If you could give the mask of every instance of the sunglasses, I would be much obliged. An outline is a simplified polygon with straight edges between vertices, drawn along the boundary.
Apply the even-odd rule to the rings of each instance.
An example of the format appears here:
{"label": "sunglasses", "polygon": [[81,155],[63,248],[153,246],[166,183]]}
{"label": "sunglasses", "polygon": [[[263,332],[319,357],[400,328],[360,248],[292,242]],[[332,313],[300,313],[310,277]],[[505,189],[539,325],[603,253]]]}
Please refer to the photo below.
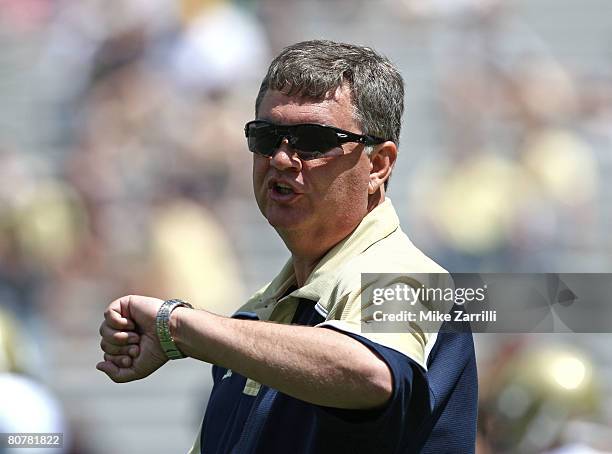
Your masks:
{"label": "sunglasses", "polygon": [[254,153],[269,157],[273,156],[283,140],[287,139],[290,146],[294,149],[301,160],[312,160],[323,156],[328,152],[346,143],[352,142],[367,145],[374,145],[382,143],[384,139],[368,135],[360,135],[334,127],[315,124],[278,125],[264,120],[249,121],[245,126],[245,134],[247,138],[249,150]]}

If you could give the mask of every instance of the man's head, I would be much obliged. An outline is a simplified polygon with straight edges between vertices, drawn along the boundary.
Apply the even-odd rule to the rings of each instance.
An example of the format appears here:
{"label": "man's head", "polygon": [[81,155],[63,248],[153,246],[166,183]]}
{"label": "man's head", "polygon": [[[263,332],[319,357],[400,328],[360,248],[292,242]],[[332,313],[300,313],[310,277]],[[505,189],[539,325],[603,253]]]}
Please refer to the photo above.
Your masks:
{"label": "man's head", "polygon": [[[399,73],[388,60],[368,48],[325,41],[307,41],[290,46],[274,59],[262,83],[256,102],[256,118],[279,126],[280,135],[276,136],[272,156],[263,156],[254,149],[254,190],[260,210],[286,241],[295,242],[301,237],[317,237],[321,244],[333,245],[348,235],[368,212],[384,200],[384,190],[396,158],[403,104],[403,81]],[[332,126],[355,134],[372,136],[383,139],[370,146],[356,142],[343,143],[334,147],[315,159],[305,160],[289,143],[301,143],[286,131],[294,131],[284,127],[306,123]]]}
{"label": "man's head", "polygon": [[380,137],[394,142],[398,146],[404,105],[404,83],[401,75],[389,60],[369,48],[349,44],[318,40],[297,43],[286,48],[273,60],[262,82],[256,101],[255,112],[257,117],[261,103],[268,90],[280,91],[289,95],[321,100],[336,89],[344,85],[349,88],[354,118],[364,134]]}

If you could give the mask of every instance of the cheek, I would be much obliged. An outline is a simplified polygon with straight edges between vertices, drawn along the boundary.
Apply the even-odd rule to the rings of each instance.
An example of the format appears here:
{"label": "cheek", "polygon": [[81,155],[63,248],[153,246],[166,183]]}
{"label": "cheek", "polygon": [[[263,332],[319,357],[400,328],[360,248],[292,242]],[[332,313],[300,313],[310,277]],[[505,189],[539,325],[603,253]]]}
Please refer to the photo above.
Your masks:
{"label": "cheek", "polygon": [[252,166],[253,171],[252,175],[254,188],[257,193],[257,190],[262,184],[267,172],[268,166],[268,159],[260,156],[254,155],[253,158],[253,168]]}
{"label": "cheek", "polygon": [[367,205],[368,189],[368,177],[361,172],[357,171],[352,171],[350,172],[346,172],[339,177],[334,184],[335,188],[334,192],[338,193],[343,198],[343,202],[348,202],[355,208]]}
{"label": "cheek", "polygon": [[339,205],[345,205],[350,204],[353,206],[367,203],[367,196],[369,177],[369,171],[367,167],[359,164],[353,167],[327,168],[324,166],[315,166],[308,169],[305,176],[310,181],[317,193],[322,194],[324,199],[328,201],[333,201],[334,210]]}
{"label": "cheek", "polygon": [[268,160],[258,156],[254,156],[253,161],[253,168],[252,177],[253,191],[256,203],[262,212],[265,211],[266,195],[267,190],[265,188],[265,179],[269,166],[267,161]]}

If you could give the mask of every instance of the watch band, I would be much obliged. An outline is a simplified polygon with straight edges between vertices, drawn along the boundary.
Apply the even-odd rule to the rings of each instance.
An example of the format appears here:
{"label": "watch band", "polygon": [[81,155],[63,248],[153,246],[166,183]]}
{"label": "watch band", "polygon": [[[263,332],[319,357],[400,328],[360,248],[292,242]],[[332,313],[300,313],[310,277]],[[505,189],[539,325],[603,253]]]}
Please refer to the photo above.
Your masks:
{"label": "watch band", "polygon": [[169,323],[171,312],[178,307],[187,307],[193,309],[192,305],[179,299],[171,299],[164,302],[159,309],[156,318],[156,326],[158,338],[163,349],[167,357],[171,360],[185,358],[185,356],[177,347],[169,331]]}

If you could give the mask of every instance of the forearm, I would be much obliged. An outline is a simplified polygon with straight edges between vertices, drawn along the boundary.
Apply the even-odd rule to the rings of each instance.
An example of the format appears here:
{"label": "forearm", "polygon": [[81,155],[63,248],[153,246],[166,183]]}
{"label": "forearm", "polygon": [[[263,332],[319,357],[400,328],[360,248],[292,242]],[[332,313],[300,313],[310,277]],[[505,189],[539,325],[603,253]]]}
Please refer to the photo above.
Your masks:
{"label": "forearm", "polygon": [[387,365],[374,353],[364,345],[346,335],[327,329],[219,317],[207,312],[178,308],[172,313],[171,330],[177,346],[188,356],[225,367],[296,398],[315,404],[340,408],[373,408],[384,404],[391,395],[392,379]]}

